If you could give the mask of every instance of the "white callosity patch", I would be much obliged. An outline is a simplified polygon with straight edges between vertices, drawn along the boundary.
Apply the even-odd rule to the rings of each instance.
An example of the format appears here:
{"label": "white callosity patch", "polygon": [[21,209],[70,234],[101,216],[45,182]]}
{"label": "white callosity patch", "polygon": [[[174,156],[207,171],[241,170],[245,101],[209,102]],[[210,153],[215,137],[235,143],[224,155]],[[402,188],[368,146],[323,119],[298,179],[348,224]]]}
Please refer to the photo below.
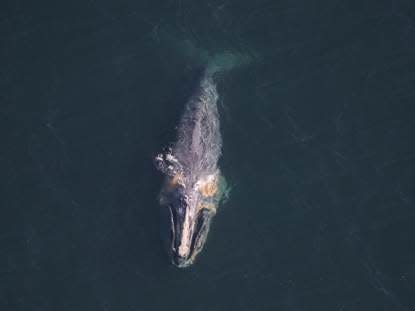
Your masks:
{"label": "white callosity patch", "polygon": [[201,194],[203,198],[207,199],[216,197],[218,193],[218,189],[219,177],[220,175],[219,170],[213,174],[210,174],[201,178],[195,183],[194,188],[197,191]]}
{"label": "white callosity patch", "polygon": [[154,161],[157,168],[162,172],[167,175],[172,177],[182,172],[182,167],[180,163],[177,158],[173,156],[172,152],[173,151],[169,148],[168,152],[164,154],[162,153],[158,154],[155,158]]}

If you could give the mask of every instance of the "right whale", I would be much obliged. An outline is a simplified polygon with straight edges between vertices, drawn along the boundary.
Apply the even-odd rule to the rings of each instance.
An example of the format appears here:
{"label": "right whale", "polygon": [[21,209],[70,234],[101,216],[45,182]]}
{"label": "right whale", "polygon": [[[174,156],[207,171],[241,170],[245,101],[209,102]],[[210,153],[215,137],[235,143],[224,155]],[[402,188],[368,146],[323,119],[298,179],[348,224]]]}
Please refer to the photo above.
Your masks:
{"label": "right whale", "polygon": [[202,249],[206,241],[211,221],[215,214],[225,190],[225,181],[218,166],[218,161],[221,155],[222,142],[217,102],[219,98],[215,81],[215,76],[220,72],[233,67],[241,62],[239,55],[222,54],[213,58],[205,69],[200,79],[200,83],[189,98],[178,126],[177,139],[164,153],[158,154],[155,158],[155,166],[166,176],[159,197],[160,205],[168,211],[170,231],[168,245],[168,250],[172,263],[179,267],[186,267],[192,264]]}
{"label": "right whale", "polygon": [[215,214],[222,194],[220,182],[222,178],[218,164],[222,146],[217,105],[218,95],[213,76],[210,72],[204,72],[198,87],[188,101],[178,127],[177,140],[165,153],[158,154],[155,159],[156,167],[165,174],[165,180],[159,198],[162,208],[167,208],[170,219],[169,254],[173,264],[179,267],[185,267],[191,265],[205,244],[211,220]]}

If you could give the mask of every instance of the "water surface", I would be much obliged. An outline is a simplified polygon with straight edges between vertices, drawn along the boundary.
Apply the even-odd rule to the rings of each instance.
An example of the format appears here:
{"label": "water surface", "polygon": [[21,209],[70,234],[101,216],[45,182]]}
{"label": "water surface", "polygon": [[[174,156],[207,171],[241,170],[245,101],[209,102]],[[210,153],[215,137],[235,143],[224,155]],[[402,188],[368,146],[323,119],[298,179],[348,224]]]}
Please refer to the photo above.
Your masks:
{"label": "water surface", "polygon": [[[412,1],[223,1],[127,1],[32,2],[6,1],[0,10],[1,36],[0,81],[2,146],[0,153],[2,184],[0,231],[0,304],[2,310],[321,310],[415,310],[414,188],[415,174],[413,104],[415,75],[414,6]],[[175,127],[202,67],[184,41],[208,53],[230,51],[252,56],[254,61],[219,76],[218,85],[224,147],[221,166],[232,189],[229,201],[218,210],[205,249],[192,269],[180,270],[170,265],[160,242],[158,194],[162,178],[152,166],[152,156],[175,138]]]}

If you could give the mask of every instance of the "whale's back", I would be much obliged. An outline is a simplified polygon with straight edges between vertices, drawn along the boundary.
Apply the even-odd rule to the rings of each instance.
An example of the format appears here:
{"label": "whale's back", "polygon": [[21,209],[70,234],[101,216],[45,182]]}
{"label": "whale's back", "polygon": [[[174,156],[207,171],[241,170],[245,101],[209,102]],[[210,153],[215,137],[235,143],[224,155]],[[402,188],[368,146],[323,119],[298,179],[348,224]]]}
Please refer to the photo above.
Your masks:
{"label": "whale's back", "polygon": [[173,152],[184,168],[193,175],[198,176],[202,174],[215,172],[217,163],[220,156],[222,144],[220,132],[218,109],[217,107],[218,95],[215,83],[211,77],[203,77],[199,86],[188,102],[178,128],[178,139],[173,148]]}

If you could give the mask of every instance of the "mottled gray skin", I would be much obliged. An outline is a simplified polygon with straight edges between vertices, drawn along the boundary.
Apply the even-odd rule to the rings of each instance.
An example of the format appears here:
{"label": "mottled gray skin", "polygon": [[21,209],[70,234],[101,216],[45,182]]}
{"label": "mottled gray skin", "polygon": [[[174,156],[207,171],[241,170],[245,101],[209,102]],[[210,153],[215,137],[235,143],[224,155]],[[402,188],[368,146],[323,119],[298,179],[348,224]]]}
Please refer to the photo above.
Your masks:
{"label": "mottled gray skin", "polygon": [[218,95],[215,83],[211,74],[205,73],[198,87],[187,103],[178,128],[177,140],[167,152],[156,157],[156,166],[167,176],[160,194],[160,202],[163,208],[168,208],[170,217],[171,230],[170,253],[173,263],[181,268],[192,264],[197,255],[201,250],[206,240],[211,218],[215,215],[220,197],[219,183],[220,177],[220,172],[218,168],[218,161],[221,154],[222,141],[220,133],[219,120],[217,105]]}
{"label": "mottled gray skin", "polygon": [[212,77],[206,77],[201,80],[200,87],[190,100],[186,107],[179,126],[178,133],[178,140],[173,147],[173,153],[182,165],[186,175],[190,182],[197,180],[200,176],[214,173],[217,169],[217,163],[221,153],[222,144],[219,125],[219,119],[217,105],[218,96],[216,86],[213,81]]}

